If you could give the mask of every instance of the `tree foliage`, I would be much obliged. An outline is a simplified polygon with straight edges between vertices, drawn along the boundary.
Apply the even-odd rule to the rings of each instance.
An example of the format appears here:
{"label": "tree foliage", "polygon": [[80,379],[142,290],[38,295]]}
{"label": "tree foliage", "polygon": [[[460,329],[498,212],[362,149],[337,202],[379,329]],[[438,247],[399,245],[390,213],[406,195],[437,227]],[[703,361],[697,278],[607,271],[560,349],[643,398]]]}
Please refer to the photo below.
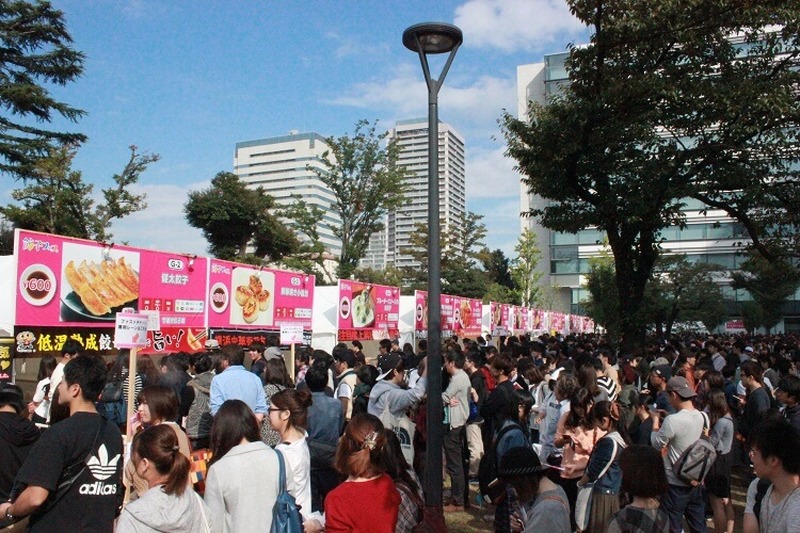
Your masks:
{"label": "tree foliage", "polygon": [[[209,189],[190,192],[188,200],[184,206],[184,212],[190,225],[201,230],[209,245],[208,251],[213,256],[222,259],[243,261],[257,264],[264,258],[277,262],[286,255],[295,251],[298,245],[297,240],[292,231],[279,222],[271,212],[274,207],[274,199],[266,193],[262,187],[251,189],[234,174],[228,172],[219,172],[212,180]],[[252,248],[253,252],[249,252],[248,248]]]}
{"label": "tree foliage", "polygon": [[600,257],[590,258],[589,263],[590,270],[585,279],[585,287],[591,297],[581,302],[588,316],[596,323],[604,328],[613,339],[620,334],[620,318],[617,283],[614,262],[613,258],[607,253],[603,253]]}
{"label": "tree foliage", "polygon": [[[549,201],[546,205],[531,212],[545,227],[570,234],[593,226],[605,231],[613,253],[620,327],[627,349],[641,345],[646,321],[641,308],[647,284],[659,254],[660,233],[665,227],[685,224],[681,210],[684,198],[719,199],[739,190],[750,191],[778,169],[787,155],[797,163],[798,103],[796,97],[798,14],[796,3],[773,0],[732,4],[713,0],[664,0],[655,8],[648,2],[595,0],[567,0],[573,14],[594,30],[588,47],[572,47],[566,66],[569,82],[543,106],[531,102],[527,121],[506,114],[502,120],[509,153],[516,161],[530,192]],[[785,24],[781,37],[759,47],[766,38],[762,27],[773,24]],[[730,36],[739,34],[744,44]]]}
{"label": "tree foliage", "polygon": [[[440,232],[442,292],[472,298],[482,298],[488,283],[486,273],[478,267],[481,252],[485,247],[486,228],[482,222],[483,216],[468,211],[461,224],[446,231]],[[402,253],[410,255],[421,266],[403,269],[404,285],[409,290],[427,290],[428,260],[427,246],[428,242],[428,227],[423,224],[417,224],[408,246]]]}
{"label": "tree foliage", "polygon": [[765,327],[768,331],[777,324],[781,317],[781,307],[797,290],[800,285],[800,275],[797,268],[784,259],[769,261],[757,253],[753,253],[743,264],[740,271],[732,273],[732,287],[736,289],[746,289],[753,298],[753,303],[743,310],[743,315],[746,319],[747,325],[754,327]]}
{"label": "tree foliage", "polygon": [[12,191],[12,198],[19,203],[0,208],[0,213],[17,228],[25,229],[100,241],[112,240],[113,235],[109,229],[113,222],[146,208],[145,195],[135,195],[130,188],[137,184],[140,176],[150,164],[159,161],[158,154],[139,154],[136,146],[131,146],[129,159],[121,173],[113,176],[114,185],[101,191],[103,201],[97,204],[93,198],[94,185],[83,182],[82,172],[71,169],[76,150],[65,147],[49,147],[46,156],[33,162],[27,184],[22,188]]}
{"label": "tree foliage", "polygon": [[534,306],[542,303],[541,298],[543,290],[540,284],[543,274],[537,269],[541,256],[541,251],[538,245],[536,234],[526,227],[515,246],[516,257],[511,261],[511,275],[519,294],[521,306]]}
{"label": "tree foliage", "polygon": [[510,262],[501,249],[490,250],[485,248],[480,251],[479,256],[480,262],[487,277],[490,283],[496,283],[511,290],[515,287],[510,270]]}
{"label": "tree foliage", "polygon": [[[377,124],[362,119],[356,123],[353,135],[326,138],[326,142],[329,147],[322,155],[324,169],[309,167],[332,192],[334,196],[333,209],[342,223],[329,226],[331,231],[341,242],[342,246],[337,275],[341,278],[349,278],[361,259],[365,256],[371,234],[384,229],[383,220],[386,213],[399,207],[404,203],[405,183],[405,169],[397,164],[399,148],[393,140],[383,146],[388,133],[377,134]],[[323,219],[317,219],[319,224],[327,224]]]}
{"label": "tree foliage", "polygon": [[670,336],[674,324],[678,322],[702,322],[708,330],[712,330],[725,320],[726,312],[721,286],[716,280],[724,269],[719,265],[689,262],[685,256],[661,256],[655,266],[653,276],[645,292],[646,315],[649,323],[654,325],[658,334]]}
{"label": "tree foliage", "polygon": [[0,42],[0,106],[4,110],[0,116],[0,170],[21,177],[34,177],[34,164],[39,158],[52,156],[53,146],[73,146],[86,140],[83,134],[61,132],[44,129],[40,124],[51,122],[56,115],[74,122],[84,115],[83,111],[55,99],[47,87],[51,85],[64,85],[77,79],[83,72],[84,55],[72,48],[72,38],[66,27],[62,12],[53,8],[49,1],[6,0],[0,3]]}

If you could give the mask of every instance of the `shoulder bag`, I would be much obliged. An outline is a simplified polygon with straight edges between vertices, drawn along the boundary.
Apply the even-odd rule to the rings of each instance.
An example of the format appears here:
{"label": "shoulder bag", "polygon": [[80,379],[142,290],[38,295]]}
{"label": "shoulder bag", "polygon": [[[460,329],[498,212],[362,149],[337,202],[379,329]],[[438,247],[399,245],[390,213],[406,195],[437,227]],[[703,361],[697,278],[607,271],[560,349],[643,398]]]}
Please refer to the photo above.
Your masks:
{"label": "shoulder bag", "polygon": [[575,505],[575,518],[578,531],[585,531],[589,524],[590,519],[593,490],[596,482],[604,476],[615,460],[620,446],[624,446],[624,443],[620,443],[614,436],[610,437],[613,447],[610,461],[604,467],[594,482],[587,483],[579,488]]}

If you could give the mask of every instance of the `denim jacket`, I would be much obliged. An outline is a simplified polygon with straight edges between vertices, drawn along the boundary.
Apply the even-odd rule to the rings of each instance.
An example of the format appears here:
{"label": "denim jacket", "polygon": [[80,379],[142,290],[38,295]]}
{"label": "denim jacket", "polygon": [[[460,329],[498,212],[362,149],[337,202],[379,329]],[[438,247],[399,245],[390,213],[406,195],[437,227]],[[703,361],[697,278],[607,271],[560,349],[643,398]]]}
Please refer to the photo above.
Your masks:
{"label": "denim jacket", "polygon": [[[585,472],[590,482],[595,481],[594,491],[605,491],[615,494],[619,493],[621,487],[622,473],[619,464],[619,458],[621,453],[624,448],[624,443],[618,432],[613,432],[598,440],[593,450]],[[612,461],[611,465],[602,477],[597,478],[609,462]],[[615,449],[614,442],[616,439],[616,453],[612,459],[612,453]]]}

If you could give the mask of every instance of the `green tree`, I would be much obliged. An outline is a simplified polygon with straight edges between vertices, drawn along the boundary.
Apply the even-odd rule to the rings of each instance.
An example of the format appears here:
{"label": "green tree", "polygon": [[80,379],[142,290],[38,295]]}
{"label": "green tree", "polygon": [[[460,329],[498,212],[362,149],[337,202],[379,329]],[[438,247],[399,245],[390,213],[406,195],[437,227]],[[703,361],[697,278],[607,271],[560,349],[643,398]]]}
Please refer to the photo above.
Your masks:
{"label": "green tree", "polygon": [[513,290],[515,286],[510,270],[510,262],[501,249],[490,250],[484,247],[479,254],[479,259],[487,276],[490,283],[496,283],[505,287]]}
{"label": "green tree", "polygon": [[542,289],[540,282],[543,275],[537,268],[541,257],[541,251],[538,245],[536,234],[526,227],[515,246],[516,257],[511,261],[511,275],[520,295],[520,301],[523,306],[534,306],[542,303],[541,298]]}
{"label": "green tree", "polygon": [[[486,273],[478,267],[478,262],[485,245],[486,228],[482,222],[483,216],[468,211],[461,224],[449,231],[442,231],[440,235],[440,244],[442,252],[441,266],[442,292],[473,298],[482,298],[489,282]],[[403,269],[404,285],[407,289],[427,290],[428,256],[427,251],[428,231],[426,225],[417,224],[411,236],[409,246],[400,252],[410,255],[421,266]]]}
{"label": "green tree", "polygon": [[726,313],[721,286],[714,280],[724,269],[719,265],[700,263],[690,263],[685,256],[662,256],[655,266],[653,276],[645,292],[646,313],[649,323],[654,324],[658,335],[670,336],[675,322],[701,322],[711,331],[725,319]]}
{"label": "green tree", "polygon": [[589,292],[589,298],[581,302],[588,316],[597,324],[605,328],[613,339],[620,334],[620,318],[617,283],[614,259],[607,253],[603,253],[600,257],[590,258],[589,263],[590,270],[586,277],[584,286]]}
{"label": "green tree", "polygon": [[494,282],[489,282],[485,289],[482,299],[483,303],[487,304],[491,302],[519,304],[518,293],[507,286]]}
{"label": "green tree", "polygon": [[377,270],[370,268],[358,268],[354,270],[353,275],[354,279],[368,283],[397,287],[403,287],[403,272],[397,268],[392,266],[388,266],[382,270]]}
{"label": "green tree", "polygon": [[[219,172],[212,180],[209,189],[190,192],[188,200],[184,206],[184,212],[190,225],[201,230],[209,245],[209,253],[220,259],[235,260],[257,264],[265,257],[278,263],[285,255],[294,252],[298,244],[293,232],[278,221],[271,211],[274,207],[274,199],[266,193],[262,187],[249,188],[235,174],[228,172]],[[248,248],[252,249],[254,253],[248,253]]]}
{"label": "green tree", "polygon": [[101,191],[103,200],[97,204],[92,196],[94,186],[84,182],[80,171],[72,170],[72,163],[77,151],[66,147],[51,147],[46,150],[46,157],[36,160],[32,165],[27,183],[23,188],[12,191],[12,198],[19,203],[0,208],[0,213],[17,228],[101,241],[111,240],[113,236],[109,229],[114,221],[146,208],[145,195],[135,195],[130,190],[138,181],[140,176],[150,164],[159,161],[158,154],[138,154],[136,146],[131,146],[129,159],[122,172],[113,176],[114,185]]}
{"label": "green tree", "polygon": [[[764,180],[779,158],[797,154],[798,101],[792,95],[797,84],[798,10],[795,3],[772,0],[737,4],[736,8],[714,0],[665,0],[655,9],[647,2],[595,0],[567,0],[573,14],[594,30],[588,47],[572,47],[566,66],[569,82],[543,106],[531,103],[527,121],[504,115],[503,126],[509,153],[516,161],[530,192],[549,201],[544,207],[530,211],[545,227],[570,234],[592,226],[604,230],[613,253],[620,327],[626,349],[638,348],[643,344],[646,318],[642,312],[645,289],[659,254],[660,233],[666,226],[686,224],[681,211],[685,198],[708,196],[710,191],[749,190]],[[764,26],[784,24],[784,47],[755,45],[765,39]],[[741,34],[745,44],[730,36]],[[750,62],[752,70],[741,66]]]}
{"label": "green tree", "polygon": [[293,252],[283,257],[282,261],[287,267],[316,275],[318,284],[335,284],[336,276],[332,261],[333,257],[322,242],[319,233],[319,225],[324,219],[324,211],[317,205],[308,203],[297,195],[292,195],[293,201],[287,206],[276,210],[276,215],[287,221],[288,225],[296,235],[300,237],[299,241]]}
{"label": "green tree", "polygon": [[[349,278],[366,252],[371,234],[384,229],[383,220],[386,213],[399,207],[404,203],[405,183],[405,169],[397,164],[399,148],[395,141],[390,141],[383,146],[388,133],[377,134],[376,130],[377,124],[362,120],[357,122],[352,136],[329,137],[325,140],[329,148],[322,154],[324,169],[309,167],[330,190],[334,196],[333,209],[342,224],[331,225],[330,229],[342,244],[341,254],[336,258],[339,264],[337,273],[339,278]],[[328,224],[322,219],[318,219],[318,224]]]}
{"label": "green tree", "polygon": [[55,99],[47,86],[58,85],[63,86],[77,79],[83,72],[84,55],[72,48],[72,38],[66,27],[62,12],[53,8],[50,2],[40,1],[7,0],[0,3],[0,80],[0,105],[3,109],[0,119],[0,170],[23,178],[34,177],[34,164],[39,158],[50,157],[54,145],[73,146],[86,140],[83,134],[52,131],[41,127],[41,123],[49,123],[57,115],[74,122],[84,115],[83,111]]}
{"label": "green tree", "polygon": [[763,326],[770,331],[781,319],[781,307],[797,290],[800,285],[800,273],[785,259],[768,260],[756,253],[752,253],[748,259],[742,264],[740,271],[732,273],[732,287],[736,289],[744,289],[748,291],[758,309],[747,309],[748,321],[751,325]]}

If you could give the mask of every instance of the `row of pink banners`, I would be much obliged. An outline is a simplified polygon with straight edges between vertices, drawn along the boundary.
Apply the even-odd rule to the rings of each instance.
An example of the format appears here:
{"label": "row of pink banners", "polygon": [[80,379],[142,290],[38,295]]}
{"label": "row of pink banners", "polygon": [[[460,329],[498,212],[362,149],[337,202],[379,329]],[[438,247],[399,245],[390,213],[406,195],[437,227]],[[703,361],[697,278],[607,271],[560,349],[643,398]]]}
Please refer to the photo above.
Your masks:
{"label": "row of pink banners", "polygon": [[586,333],[593,332],[595,328],[594,321],[585,316],[568,314],[540,309],[490,302],[489,307],[489,326],[487,330],[494,336],[501,336],[531,332],[572,333]]}
{"label": "row of pink banners", "polygon": [[79,340],[84,347],[101,351],[110,349],[116,313],[125,308],[150,313],[160,329],[148,332],[149,344],[142,352],[153,353],[182,350],[193,351],[202,349],[210,328],[228,331],[256,332],[279,331],[282,325],[300,324],[310,332],[315,282],[314,276],[264,268],[190,255],[155,251],[119,245],[108,246],[100,243],[40,233],[18,230],[16,234],[17,266],[16,316],[16,351],[23,354],[59,350],[68,339]]}

